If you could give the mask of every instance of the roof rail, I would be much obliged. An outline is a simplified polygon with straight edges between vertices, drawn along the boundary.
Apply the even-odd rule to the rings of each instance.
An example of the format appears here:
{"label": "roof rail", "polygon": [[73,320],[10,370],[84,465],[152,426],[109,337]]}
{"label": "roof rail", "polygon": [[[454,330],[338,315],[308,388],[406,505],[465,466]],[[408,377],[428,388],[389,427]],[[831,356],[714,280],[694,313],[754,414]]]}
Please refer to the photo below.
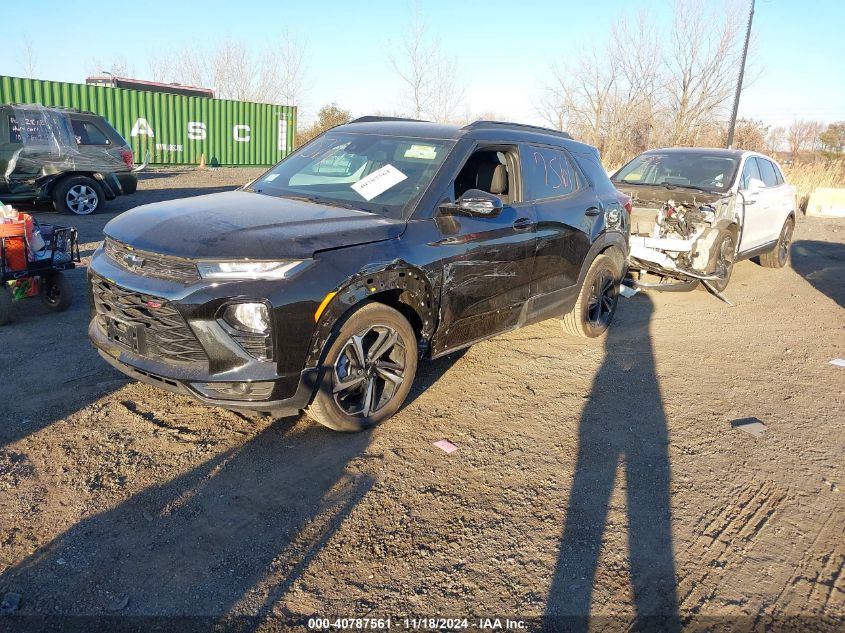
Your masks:
{"label": "roof rail", "polygon": [[428,122],[419,119],[385,116],[366,115],[355,119],[348,123],[367,123],[372,122],[395,121],[418,122]]}
{"label": "roof rail", "polygon": [[510,127],[514,127],[562,137],[568,139],[572,139],[571,135],[566,132],[560,131],[545,127],[519,123],[501,121],[485,120],[478,120],[463,127],[462,129],[467,130],[475,129],[485,127],[493,127],[497,126]]}
{"label": "roof rail", "polygon": [[70,106],[48,106],[38,103],[31,102],[27,103],[19,103],[10,103],[0,104],[0,106],[18,107],[35,106],[39,106],[48,110],[54,110],[77,113],[80,114],[89,114],[96,115],[96,113]]}

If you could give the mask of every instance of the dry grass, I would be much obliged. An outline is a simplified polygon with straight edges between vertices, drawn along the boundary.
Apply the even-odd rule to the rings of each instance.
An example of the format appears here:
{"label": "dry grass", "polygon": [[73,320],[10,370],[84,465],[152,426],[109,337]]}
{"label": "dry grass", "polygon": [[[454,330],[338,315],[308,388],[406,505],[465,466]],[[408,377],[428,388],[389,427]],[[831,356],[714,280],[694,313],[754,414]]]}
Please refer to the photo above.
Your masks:
{"label": "dry grass", "polygon": [[796,187],[799,207],[805,213],[810,194],[818,187],[838,187],[845,186],[845,159],[802,162],[784,166],[785,177],[789,183]]}

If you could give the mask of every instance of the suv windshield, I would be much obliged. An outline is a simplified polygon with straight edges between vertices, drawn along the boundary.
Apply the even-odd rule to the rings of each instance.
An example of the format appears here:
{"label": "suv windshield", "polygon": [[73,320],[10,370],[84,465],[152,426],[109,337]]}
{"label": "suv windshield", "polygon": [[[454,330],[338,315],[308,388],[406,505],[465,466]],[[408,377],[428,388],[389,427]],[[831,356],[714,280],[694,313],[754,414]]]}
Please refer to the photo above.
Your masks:
{"label": "suv windshield", "polygon": [[454,143],[449,141],[374,135],[329,132],[296,152],[256,180],[248,189],[261,194],[300,199],[331,205],[361,209],[396,218],[403,217],[405,208],[425,190]]}
{"label": "suv windshield", "polygon": [[710,156],[695,152],[668,152],[663,154],[653,153],[640,155],[622,168],[612,179],[614,183],[641,185],[647,185],[687,187],[715,192],[725,192],[731,187],[737,169],[739,159],[726,156]]}

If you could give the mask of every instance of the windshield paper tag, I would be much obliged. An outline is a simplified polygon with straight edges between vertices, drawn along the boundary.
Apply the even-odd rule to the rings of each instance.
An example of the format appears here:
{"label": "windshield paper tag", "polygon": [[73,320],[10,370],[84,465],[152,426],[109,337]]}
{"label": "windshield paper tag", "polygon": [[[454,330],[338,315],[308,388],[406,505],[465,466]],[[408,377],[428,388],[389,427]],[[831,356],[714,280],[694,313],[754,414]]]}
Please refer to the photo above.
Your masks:
{"label": "windshield paper tag", "polygon": [[406,158],[412,158],[428,160],[434,160],[436,157],[436,147],[429,145],[419,145],[415,144],[405,151],[404,156]]}
{"label": "windshield paper tag", "polygon": [[407,178],[407,176],[391,165],[389,163],[350,186],[354,190],[366,200],[369,201]]}

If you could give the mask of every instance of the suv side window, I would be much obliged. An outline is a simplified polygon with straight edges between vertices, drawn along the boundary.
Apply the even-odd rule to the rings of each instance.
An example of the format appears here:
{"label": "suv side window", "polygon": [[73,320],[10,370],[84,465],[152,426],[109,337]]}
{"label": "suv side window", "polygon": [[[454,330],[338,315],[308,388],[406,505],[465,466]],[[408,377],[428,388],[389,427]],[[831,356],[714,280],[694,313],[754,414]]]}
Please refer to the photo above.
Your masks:
{"label": "suv side window", "polygon": [[742,172],[740,186],[740,190],[749,190],[750,180],[755,179],[762,182],[762,178],[758,167],[757,160],[753,157],[747,158]]}
{"label": "suv side window", "polygon": [[566,196],[578,190],[579,186],[575,170],[565,152],[554,149],[529,145],[525,147],[522,153],[522,169],[527,200],[533,201]]}
{"label": "suv side window", "polygon": [[100,128],[90,121],[72,119],[71,121],[74,135],[78,145],[110,145],[111,143],[107,136]]}
{"label": "suv side window", "polygon": [[775,187],[779,184],[775,173],[775,169],[772,163],[765,159],[757,157],[756,160],[764,183],[766,187]]}

